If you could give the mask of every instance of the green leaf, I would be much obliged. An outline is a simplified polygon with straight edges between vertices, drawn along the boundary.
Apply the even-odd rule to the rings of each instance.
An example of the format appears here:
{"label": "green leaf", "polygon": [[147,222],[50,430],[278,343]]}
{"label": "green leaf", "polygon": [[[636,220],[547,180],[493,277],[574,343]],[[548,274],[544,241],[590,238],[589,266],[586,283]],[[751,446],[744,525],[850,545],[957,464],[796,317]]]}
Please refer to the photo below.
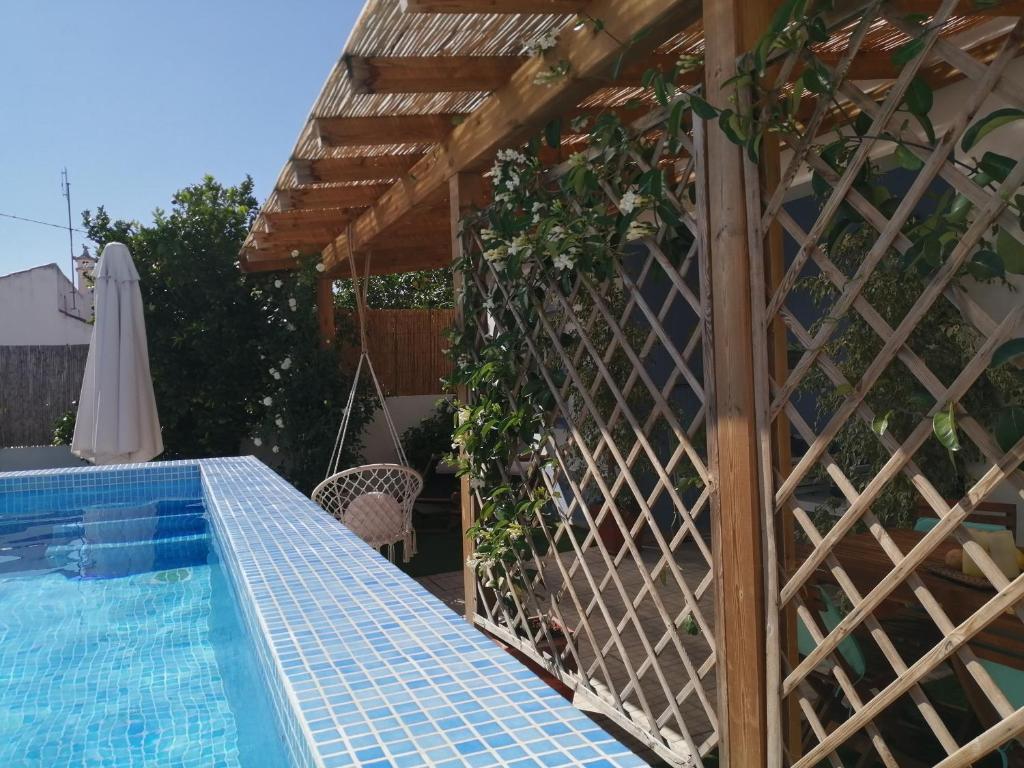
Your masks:
{"label": "green leaf", "polygon": [[544,130],[545,139],[549,147],[557,149],[561,144],[561,134],[562,122],[561,118],[555,118],[547,123]]}
{"label": "green leaf", "polygon": [[1002,261],[1005,270],[1013,274],[1024,274],[1024,245],[1005,229],[1000,228],[997,235],[995,249]]}
{"label": "green leaf", "polygon": [[930,144],[933,145],[936,143],[936,136],[933,124],[927,114],[915,114],[914,117],[921,126],[925,133]]}
{"label": "green leaf", "polygon": [[1006,156],[993,152],[987,151],[978,162],[979,166],[986,175],[1000,182],[1004,181],[1016,165],[1016,161]]}
{"label": "green leaf", "polygon": [[683,113],[686,105],[684,101],[677,101],[673,106],[669,116],[667,127],[669,136],[674,139],[678,136],[680,131]]}
{"label": "green leaf", "polygon": [[865,112],[860,112],[855,119],[853,123],[854,132],[859,136],[863,136],[869,132],[872,124],[872,118]]}
{"label": "green leaf", "polygon": [[933,93],[931,87],[920,78],[915,76],[911,81],[904,97],[904,102],[908,110],[915,115],[927,115],[933,107]]}
{"label": "green leaf", "polygon": [[888,428],[890,419],[894,412],[890,410],[883,415],[876,415],[872,422],[871,427],[873,432],[880,437],[884,435]]}
{"label": "green leaf", "polygon": [[903,144],[898,144],[895,151],[895,156],[898,163],[902,168],[913,171],[920,170],[923,166],[923,161]]}
{"label": "green leaf", "polygon": [[993,368],[1001,366],[1011,362],[1015,362],[1019,359],[1024,360],[1024,338],[1017,338],[1006,342],[996,349],[992,357],[989,367]]}
{"label": "green leaf", "polygon": [[891,60],[894,66],[901,68],[918,56],[924,50],[925,42],[923,36],[910,41],[898,49],[892,54]]}
{"label": "green leaf", "polygon": [[1002,261],[994,251],[987,249],[982,249],[976,253],[966,265],[968,273],[977,280],[984,281],[1005,277],[1005,270]]}
{"label": "green leaf", "polygon": [[778,36],[785,28],[794,16],[798,4],[802,0],[787,0],[777,8],[772,18],[764,38],[773,38]]}
{"label": "green leaf", "polygon": [[760,151],[762,140],[762,135],[759,133],[752,136],[747,142],[747,151],[748,157],[752,163],[757,164],[759,163]]}
{"label": "green leaf", "polygon": [[973,206],[968,197],[964,195],[958,194],[953,200],[945,217],[948,222],[952,224],[963,224],[966,220],[969,213]]}
{"label": "green leaf", "polygon": [[947,409],[937,412],[933,417],[933,433],[939,441],[948,451],[953,452],[959,451],[961,447],[958,437],[955,416],[954,404],[951,401]]}
{"label": "green leaf", "polygon": [[960,145],[964,151],[968,151],[991,132],[1004,125],[1024,118],[1024,110],[1013,108],[1004,108],[995,111],[971,125],[964,134]]}
{"label": "green leaf", "polygon": [[623,49],[616,57],[613,63],[611,74],[611,80],[618,80],[622,70],[625,60],[625,56],[629,49]]}
{"label": "green leaf", "polygon": [[745,146],[745,139],[737,134],[734,128],[732,118],[736,116],[729,108],[721,112],[719,116],[719,125],[721,129],[732,143],[741,146]]}
{"label": "green leaf", "polygon": [[997,442],[1003,451],[1009,451],[1024,435],[1024,408],[1017,406],[1008,406],[1001,410],[993,426],[993,431]]}
{"label": "green leaf", "polygon": [[808,91],[818,94],[827,94],[830,89],[830,85],[827,72],[819,69],[809,68],[802,74],[801,78],[804,86]]}
{"label": "green leaf", "polygon": [[690,105],[695,114],[706,120],[711,120],[716,118],[719,114],[718,110],[698,95],[692,94],[690,97]]}

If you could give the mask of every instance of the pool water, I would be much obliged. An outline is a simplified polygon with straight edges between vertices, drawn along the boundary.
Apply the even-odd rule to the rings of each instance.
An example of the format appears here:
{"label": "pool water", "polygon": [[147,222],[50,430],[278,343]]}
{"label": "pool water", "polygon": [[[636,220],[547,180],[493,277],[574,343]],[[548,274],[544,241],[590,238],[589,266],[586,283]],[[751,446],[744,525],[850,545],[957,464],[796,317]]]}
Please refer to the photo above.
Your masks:
{"label": "pool water", "polygon": [[13,512],[0,516],[0,766],[33,768],[166,766],[170,768],[283,768],[290,763],[234,597],[199,500],[168,500],[134,505],[112,504],[69,511]]}

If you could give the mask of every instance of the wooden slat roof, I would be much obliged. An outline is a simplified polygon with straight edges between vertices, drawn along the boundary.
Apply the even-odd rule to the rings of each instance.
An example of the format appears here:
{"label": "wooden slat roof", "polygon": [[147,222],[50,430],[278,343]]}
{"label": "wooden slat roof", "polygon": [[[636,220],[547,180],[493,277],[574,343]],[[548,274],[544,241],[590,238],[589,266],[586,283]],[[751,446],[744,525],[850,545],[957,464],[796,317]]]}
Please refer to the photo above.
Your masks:
{"label": "wooden slat roof", "polygon": [[[679,54],[701,52],[703,45],[699,0],[453,0],[367,0],[337,63],[333,66],[288,158],[243,247],[240,263],[245,270],[288,269],[293,252],[322,253],[330,271],[340,274],[349,254],[365,248],[375,251],[374,273],[435,267],[449,246],[445,227],[428,223],[425,214],[443,217],[448,189],[436,183],[425,190],[416,172],[437,172],[431,163],[451,163],[450,136],[463,149],[470,124],[456,130],[488,100],[490,93],[465,89],[475,85],[497,86],[505,76],[510,81],[499,89],[498,103],[523,103],[522,79],[515,76],[536,64],[523,56],[528,43],[543,33],[563,31],[579,17],[565,9],[585,8],[594,17],[638,21],[656,18],[671,20],[675,28],[657,30],[645,51],[626,64],[613,84],[609,66],[591,68],[594,75],[572,84],[561,98],[575,112],[623,106],[640,96],[639,75],[653,63],[669,68]],[[878,54],[857,60],[865,78],[887,78],[890,53],[909,38],[881,23],[871,31],[863,48]],[[943,35],[980,35],[994,20],[979,15],[956,18]],[[586,58],[587,46],[599,42],[593,38],[560,45],[558,54]],[[839,56],[847,45],[841,33],[822,46],[819,54]],[[895,0],[899,12],[929,10],[932,0]],[[430,61],[440,59],[444,64],[430,70]],[[549,97],[538,85],[537,100]],[[473,9],[502,12],[466,13]]]}

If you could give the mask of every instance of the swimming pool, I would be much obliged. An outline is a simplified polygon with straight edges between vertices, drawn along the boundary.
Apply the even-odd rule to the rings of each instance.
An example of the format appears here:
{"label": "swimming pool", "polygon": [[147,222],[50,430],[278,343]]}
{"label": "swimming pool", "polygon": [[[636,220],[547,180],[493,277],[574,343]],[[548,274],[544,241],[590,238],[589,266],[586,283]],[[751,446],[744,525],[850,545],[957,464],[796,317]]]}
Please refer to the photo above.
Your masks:
{"label": "swimming pool", "polygon": [[62,503],[56,489],[38,494],[24,509],[0,516],[0,766],[144,766],[275,768],[289,765],[270,702],[261,682],[232,591],[210,532],[201,498],[154,498],[138,502]]}
{"label": "swimming pool", "polygon": [[185,768],[239,765],[248,768],[421,768],[581,766],[585,768],[640,768],[644,762],[525,668],[256,459],[245,457],[36,472],[0,473],[0,538],[10,537],[0,550],[0,761],[2,768],[150,766]]}

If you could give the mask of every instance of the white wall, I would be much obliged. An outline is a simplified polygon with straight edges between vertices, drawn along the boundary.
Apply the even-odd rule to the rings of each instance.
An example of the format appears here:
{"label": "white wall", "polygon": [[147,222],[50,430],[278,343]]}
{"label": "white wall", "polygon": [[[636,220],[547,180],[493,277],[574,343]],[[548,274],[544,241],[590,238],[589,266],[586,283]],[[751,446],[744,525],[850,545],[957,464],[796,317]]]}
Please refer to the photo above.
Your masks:
{"label": "white wall", "polygon": [[89,344],[92,326],[88,321],[92,313],[91,298],[74,293],[70,282],[55,263],[0,277],[0,346]]}
{"label": "white wall", "polygon": [[[434,412],[436,402],[444,396],[440,394],[433,395],[401,396],[387,398],[388,408],[400,438],[405,430],[412,426],[417,425],[420,421]],[[386,422],[382,411],[378,409],[373,420],[367,427],[363,435],[364,447],[364,458],[367,463],[393,463],[397,461],[394,445],[387,429]]]}

